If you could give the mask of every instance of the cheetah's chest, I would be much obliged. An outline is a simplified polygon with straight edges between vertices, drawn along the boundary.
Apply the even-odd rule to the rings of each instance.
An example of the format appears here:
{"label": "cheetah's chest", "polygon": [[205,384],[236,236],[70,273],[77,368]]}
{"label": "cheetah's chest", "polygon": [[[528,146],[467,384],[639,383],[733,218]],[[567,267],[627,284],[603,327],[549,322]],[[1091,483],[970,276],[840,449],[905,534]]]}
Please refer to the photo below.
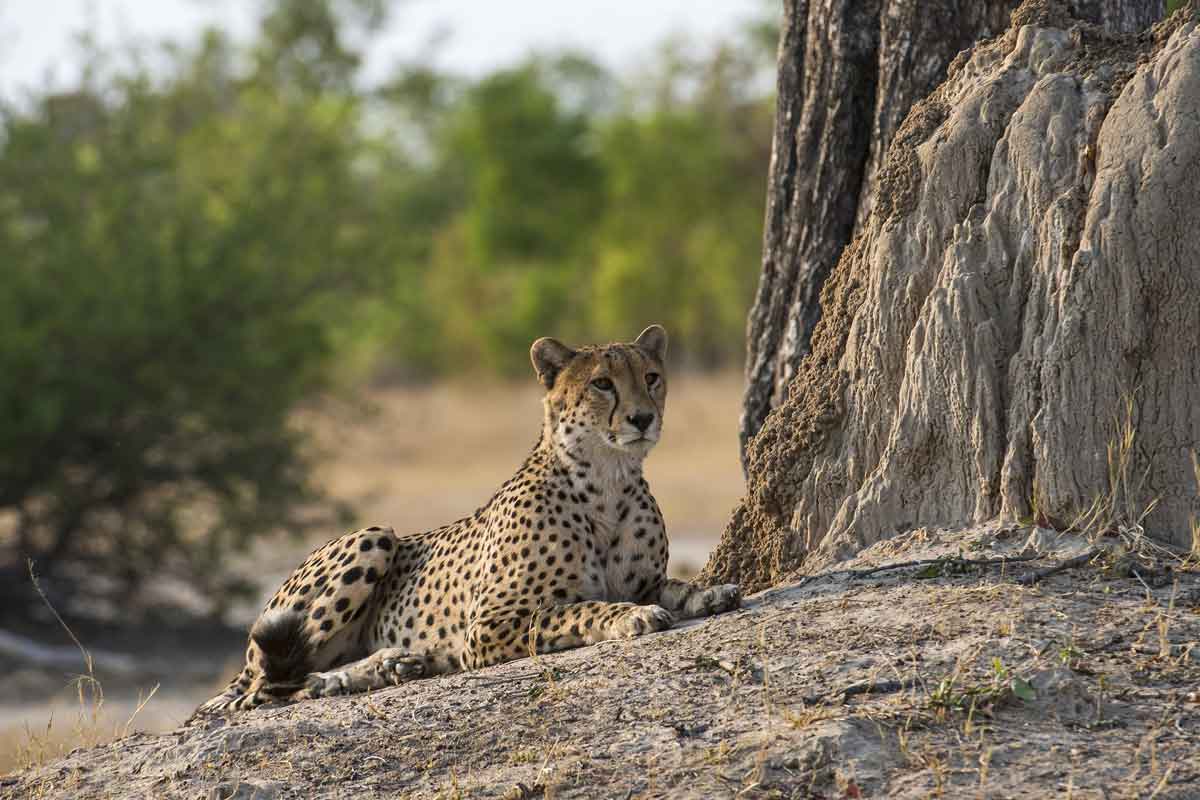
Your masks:
{"label": "cheetah's chest", "polygon": [[615,517],[601,516],[593,518],[594,541],[596,549],[596,568],[589,585],[584,588],[588,598],[613,602],[639,602],[647,588],[657,583],[657,577],[665,568],[665,560],[661,565],[656,557],[659,543],[664,538],[661,529],[632,528]]}

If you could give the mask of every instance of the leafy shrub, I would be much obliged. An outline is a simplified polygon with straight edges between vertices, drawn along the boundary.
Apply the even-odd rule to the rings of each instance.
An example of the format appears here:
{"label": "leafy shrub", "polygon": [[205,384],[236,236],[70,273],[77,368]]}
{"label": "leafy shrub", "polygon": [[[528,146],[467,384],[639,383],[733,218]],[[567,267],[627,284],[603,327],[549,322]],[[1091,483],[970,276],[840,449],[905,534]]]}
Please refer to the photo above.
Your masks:
{"label": "leafy shrub", "polygon": [[46,97],[30,111],[6,111],[0,148],[0,506],[13,523],[5,551],[40,558],[42,570],[121,578],[128,585],[152,573],[178,573],[217,589],[219,554],[239,548],[265,530],[311,523],[313,492],[300,437],[289,425],[289,412],[323,386],[340,333],[353,324],[353,300],[371,287],[371,264],[386,263],[387,240],[365,234],[381,220],[354,169],[360,151],[358,109],[353,97],[317,91],[291,93],[264,80],[235,81],[224,42],[211,36],[177,81],[160,90],[139,73],[105,87]]}

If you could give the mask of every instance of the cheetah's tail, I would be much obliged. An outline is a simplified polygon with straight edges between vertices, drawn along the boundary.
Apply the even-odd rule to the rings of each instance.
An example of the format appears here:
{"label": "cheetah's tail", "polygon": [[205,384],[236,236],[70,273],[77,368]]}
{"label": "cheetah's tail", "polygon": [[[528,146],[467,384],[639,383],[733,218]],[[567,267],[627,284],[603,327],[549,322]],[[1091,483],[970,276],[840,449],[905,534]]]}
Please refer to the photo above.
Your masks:
{"label": "cheetah's tail", "polygon": [[268,684],[286,685],[302,683],[310,670],[309,660],[310,644],[305,629],[306,615],[293,610],[275,610],[264,613],[251,628],[250,636],[263,653],[263,673]]}

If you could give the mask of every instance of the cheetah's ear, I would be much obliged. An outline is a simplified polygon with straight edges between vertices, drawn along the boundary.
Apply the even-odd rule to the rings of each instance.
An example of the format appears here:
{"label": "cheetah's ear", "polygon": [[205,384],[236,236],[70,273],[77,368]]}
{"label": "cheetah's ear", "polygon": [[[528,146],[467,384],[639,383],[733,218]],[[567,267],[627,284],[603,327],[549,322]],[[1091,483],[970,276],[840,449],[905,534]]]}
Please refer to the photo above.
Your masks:
{"label": "cheetah's ear", "polygon": [[665,363],[668,340],[666,330],[660,325],[655,324],[646,328],[635,340],[634,344],[653,356],[660,362]]}
{"label": "cheetah's ear", "polygon": [[559,373],[576,354],[575,351],[554,338],[544,337],[535,341],[531,347],[530,356],[539,380],[546,389],[552,389]]}

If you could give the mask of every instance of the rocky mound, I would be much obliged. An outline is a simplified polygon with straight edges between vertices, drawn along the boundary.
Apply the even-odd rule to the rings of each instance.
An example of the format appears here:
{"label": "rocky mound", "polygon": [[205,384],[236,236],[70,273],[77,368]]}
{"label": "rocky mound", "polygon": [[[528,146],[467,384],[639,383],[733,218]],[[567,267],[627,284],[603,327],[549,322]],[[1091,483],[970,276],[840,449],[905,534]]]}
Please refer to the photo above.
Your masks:
{"label": "rocky mound", "polygon": [[870,215],[824,286],[821,320],[782,406],[770,415],[747,451],[749,489],[705,575],[764,588],[805,562],[810,570],[919,525],[962,525],[993,519],[1038,520],[1057,526],[1138,527],[1188,547],[1200,508],[1193,452],[1200,440],[1200,302],[1200,9],[1195,1],[1140,35],[1112,33],[1073,18],[1064,3],[1031,0],[1015,11],[1009,32],[958,56],[943,84],[910,112],[889,148]]}

